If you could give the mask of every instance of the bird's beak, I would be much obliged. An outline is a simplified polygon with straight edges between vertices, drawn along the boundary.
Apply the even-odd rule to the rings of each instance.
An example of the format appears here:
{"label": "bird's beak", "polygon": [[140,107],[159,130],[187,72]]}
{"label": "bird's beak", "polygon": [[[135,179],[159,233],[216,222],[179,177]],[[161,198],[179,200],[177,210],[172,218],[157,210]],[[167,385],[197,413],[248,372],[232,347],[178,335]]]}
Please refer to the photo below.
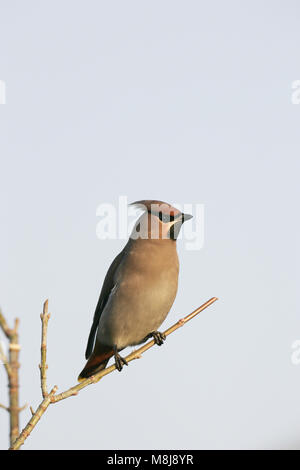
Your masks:
{"label": "bird's beak", "polygon": [[183,223],[192,218],[193,216],[189,214],[182,214],[182,223]]}

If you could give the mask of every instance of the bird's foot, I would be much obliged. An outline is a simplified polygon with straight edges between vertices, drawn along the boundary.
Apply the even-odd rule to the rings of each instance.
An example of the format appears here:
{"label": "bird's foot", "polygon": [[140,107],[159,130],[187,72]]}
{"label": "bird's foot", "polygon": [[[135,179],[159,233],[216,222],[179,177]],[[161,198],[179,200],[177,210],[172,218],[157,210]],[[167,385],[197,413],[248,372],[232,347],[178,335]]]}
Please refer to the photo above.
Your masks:
{"label": "bird's foot", "polygon": [[114,353],[115,363],[116,367],[119,372],[123,369],[123,365],[129,366],[128,365],[128,363],[125,358],[124,358],[120,355],[116,349],[115,349]]}
{"label": "bird's foot", "polygon": [[154,331],[149,335],[153,337],[155,344],[158,344],[156,345],[161,346],[164,342],[166,339],[166,335],[158,331]]}

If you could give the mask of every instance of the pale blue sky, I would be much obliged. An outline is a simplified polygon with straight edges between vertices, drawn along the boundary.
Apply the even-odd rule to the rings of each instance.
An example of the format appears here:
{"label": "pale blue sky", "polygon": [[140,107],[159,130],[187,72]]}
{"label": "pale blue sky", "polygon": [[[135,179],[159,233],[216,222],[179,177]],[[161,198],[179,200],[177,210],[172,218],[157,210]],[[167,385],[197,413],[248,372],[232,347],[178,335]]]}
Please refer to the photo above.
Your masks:
{"label": "pale blue sky", "polygon": [[[100,241],[96,236],[96,209],[101,202],[117,203],[119,195],[126,195],[129,201],[152,199],[205,205],[205,241],[202,251],[185,251],[183,240],[178,242],[181,269],[178,296],[165,324],[165,328],[214,295],[221,300],[171,337],[163,348],[154,348],[120,374],[116,372],[77,396],[50,408],[30,437],[23,449],[133,449],[300,448],[300,366],[291,365],[291,343],[300,337],[299,305],[296,299],[296,243],[299,237],[299,139],[300,105],[291,104],[292,82],[300,79],[299,54],[299,1],[148,1],[0,0],[0,79],[6,81],[7,103],[0,106],[1,212],[0,306],[11,323],[16,315],[21,318],[21,401],[36,407],[40,400],[39,370],[40,314],[43,302],[47,297],[52,314],[49,326],[49,386],[57,383],[60,392],[74,384],[84,362],[84,351],[102,281],[112,259],[124,245],[124,240]],[[7,415],[0,409],[0,448],[7,447]],[[0,402],[6,402],[6,377],[1,369]],[[31,416],[28,409],[22,413],[23,426]]]}

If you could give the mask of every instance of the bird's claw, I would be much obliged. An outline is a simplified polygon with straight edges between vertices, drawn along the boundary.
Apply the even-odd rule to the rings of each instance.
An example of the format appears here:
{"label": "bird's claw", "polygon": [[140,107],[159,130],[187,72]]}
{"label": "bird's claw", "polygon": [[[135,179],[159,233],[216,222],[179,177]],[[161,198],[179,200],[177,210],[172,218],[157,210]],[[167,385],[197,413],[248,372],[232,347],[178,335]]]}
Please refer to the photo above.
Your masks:
{"label": "bird's claw", "polygon": [[116,367],[119,372],[123,369],[123,365],[129,366],[128,365],[128,363],[125,358],[124,358],[117,353],[115,353],[115,363]]}
{"label": "bird's claw", "polygon": [[155,331],[151,333],[152,338],[153,337],[155,344],[158,344],[156,345],[161,346],[164,342],[166,339],[166,335],[158,331]]}

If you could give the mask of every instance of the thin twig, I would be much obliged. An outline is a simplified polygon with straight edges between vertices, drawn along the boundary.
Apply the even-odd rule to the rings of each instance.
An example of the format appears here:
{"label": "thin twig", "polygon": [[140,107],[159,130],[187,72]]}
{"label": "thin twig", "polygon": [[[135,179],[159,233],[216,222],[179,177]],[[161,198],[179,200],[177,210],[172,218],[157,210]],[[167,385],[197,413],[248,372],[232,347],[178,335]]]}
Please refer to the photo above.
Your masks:
{"label": "thin twig", "polygon": [[9,363],[11,370],[11,374],[9,378],[9,391],[10,425],[10,439],[11,445],[19,435],[19,375],[18,371],[20,366],[19,361],[19,356],[20,348],[18,336],[18,329],[19,323],[18,319],[16,319],[14,328],[11,333],[10,339],[9,350]]}
{"label": "thin twig", "polygon": [[8,378],[11,377],[12,372],[10,366],[8,359],[2,347],[2,345],[0,341],[0,361],[1,361],[3,365],[6,370],[6,371]]}
{"label": "thin twig", "polygon": [[24,410],[28,407],[28,404],[26,403],[21,407],[19,408],[19,412],[23,411]]}
{"label": "thin twig", "polygon": [[48,298],[44,303],[43,308],[43,312],[40,316],[42,323],[42,328],[41,351],[41,362],[39,366],[40,370],[41,383],[42,395],[44,399],[48,395],[47,382],[46,372],[48,367],[46,363],[47,349],[47,334],[48,322],[50,315],[48,312]]}
{"label": "thin twig", "polygon": [[10,339],[11,333],[11,329],[9,328],[5,318],[4,317],[1,311],[0,312],[0,326],[7,338]]}
{"label": "thin twig", "polygon": [[8,409],[10,408],[0,403],[0,408],[1,408],[9,412],[10,410]]}
{"label": "thin twig", "polygon": [[[113,365],[84,380],[80,383],[57,395],[56,396],[57,386],[54,386],[50,393],[46,395],[41,403],[35,412],[31,408],[32,416],[28,423],[10,448],[10,450],[18,450],[23,444],[42,416],[48,408],[50,404],[56,403],[71,396],[77,395],[79,391],[91,384],[99,381],[103,377],[114,371],[117,365],[113,364]],[[191,313],[173,325],[164,332],[165,336],[169,335],[189,321],[217,300],[217,298],[213,297]],[[127,362],[132,361],[141,357],[143,353],[155,345],[154,339],[131,353],[125,358]],[[43,334],[42,336],[42,342],[43,340]]]}
{"label": "thin twig", "polygon": [[9,328],[5,318],[0,311],[0,326],[9,341],[9,357],[7,358],[0,343],[0,357],[6,370],[8,379],[9,395],[9,405],[7,408],[10,418],[10,444],[11,446],[19,434],[19,414],[22,408],[20,408],[19,403],[19,357],[20,347],[18,335],[19,319],[15,319],[14,329]]}

